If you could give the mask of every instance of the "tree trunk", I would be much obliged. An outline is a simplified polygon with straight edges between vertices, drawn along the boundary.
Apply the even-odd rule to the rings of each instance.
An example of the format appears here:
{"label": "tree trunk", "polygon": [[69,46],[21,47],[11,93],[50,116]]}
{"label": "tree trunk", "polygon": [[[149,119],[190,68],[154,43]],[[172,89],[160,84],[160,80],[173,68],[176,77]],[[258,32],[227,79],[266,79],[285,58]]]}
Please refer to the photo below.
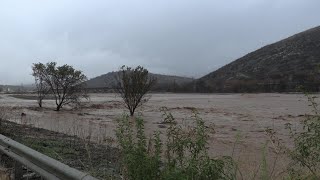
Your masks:
{"label": "tree trunk", "polygon": [[130,110],[130,116],[134,116],[134,110]]}
{"label": "tree trunk", "polygon": [[56,111],[60,111],[60,110],[62,106],[62,104],[59,104],[56,109]]}
{"label": "tree trunk", "polygon": [[40,99],[38,103],[40,108],[42,108],[42,100]]}

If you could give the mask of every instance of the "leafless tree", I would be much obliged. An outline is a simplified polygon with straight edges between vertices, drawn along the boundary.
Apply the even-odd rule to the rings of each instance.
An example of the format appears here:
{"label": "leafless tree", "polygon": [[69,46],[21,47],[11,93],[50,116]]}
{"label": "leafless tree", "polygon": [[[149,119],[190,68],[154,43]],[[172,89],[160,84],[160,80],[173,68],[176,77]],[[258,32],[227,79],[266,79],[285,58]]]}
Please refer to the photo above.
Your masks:
{"label": "leafless tree", "polygon": [[56,62],[50,62],[45,65],[41,63],[35,64],[38,66],[44,66],[44,71],[42,77],[45,82],[49,88],[55,99],[56,107],[56,111],[58,111],[64,106],[70,104],[74,104],[79,105],[81,98],[89,98],[85,89],[85,83],[84,83],[87,79],[85,75],[79,70],[75,70],[72,66],[68,65],[58,66]]}
{"label": "leafless tree", "polygon": [[32,75],[34,76],[36,88],[37,94],[37,98],[38,104],[40,108],[42,107],[42,103],[47,94],[49,93],[50,89],[46,82],[45,83],[44,77],[45,69],[45,65],[39,63],[37,64],[33,64],[32,68],[33,72]]}
{"label": "leafless tree", "polygon": [[146,95],[156,83],[157,82],[156,78],[152,77],[149,73],[148,70],[140,66],[133,68],[125,66],[122,66],[119,71],[117,77],[117,81],[115,89],[117,93],[121,96],[123,100],[125,105],[130,112],[130,115],[133,116],[135,112],[136,109],[144,103],[148,101],[150,97]]}

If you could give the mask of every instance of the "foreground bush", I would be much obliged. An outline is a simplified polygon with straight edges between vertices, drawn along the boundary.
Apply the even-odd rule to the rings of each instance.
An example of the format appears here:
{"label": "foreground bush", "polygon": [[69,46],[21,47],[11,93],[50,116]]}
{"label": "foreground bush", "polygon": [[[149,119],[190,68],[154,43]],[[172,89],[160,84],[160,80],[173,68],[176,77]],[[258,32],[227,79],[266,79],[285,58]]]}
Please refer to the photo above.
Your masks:
{"label": "foreground bush", "polygon": [[195,180],[228,179],[231,177],[227,173],[226,167],[230,167],[229,158],[210,158],[207,152],[208,135],[203,121],[194,110],[193,117],[195,126],[188,128],[184,128],[178,124],[170,113],[166,113],[165,121],[169,126],[166,133],[167,142],[162,142],[160,138],[160,132],[155,132],[152,138],[147,139],[144,130],[144,120],[140,117],[136,118],[132,123],[132,117],[124,115],[118,122],[116,133],[122,155],[122,173],[125,179],[130,179],[134,180],[143,179],[190,179]]}
{"label": "foreground bush", "polygon": [[320,179],[320,111],[318,107],[320,105],[316,101],[317,97],[309,94],[305,94],[312,108],[312,114],[306,116],[306,118],[301,122],[303,127],[302,131],[297,130],[292,128],[291,124],[287,124],[294,142],[294,149],[288,153],[293,161],[289,170],[290,175],[294,179]]}

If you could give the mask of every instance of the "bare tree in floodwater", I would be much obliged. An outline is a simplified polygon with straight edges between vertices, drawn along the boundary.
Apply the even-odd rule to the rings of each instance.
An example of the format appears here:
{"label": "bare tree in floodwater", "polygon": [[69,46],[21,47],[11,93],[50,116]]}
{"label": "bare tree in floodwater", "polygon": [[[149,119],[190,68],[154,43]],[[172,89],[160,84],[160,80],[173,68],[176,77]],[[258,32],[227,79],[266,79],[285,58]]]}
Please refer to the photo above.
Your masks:
{"label": "bare tree in floodwater", "polygon": [[45,71],[45,67],[43,64],[39,63],[37,64],[33,64],[32,68],[33,72],[32,75],[33,75],[35,79],[35,83],[37,94],[37,99],[39,107],[41,108],[42,106],[43,101],[47,94],[49,93],[50,89],[48,85],[45,81],[44,76]]}
{"label": "bare tree in floodwater", "polygon": [[130,112],[130,115],[133,116],[135,112],[136,108],[137,108],[150,99],[147,95],[146,97],[147,94],[156,83],[157,79],[153,77],[151,77],[147,69],[146,69],[141,66],[134,68],[123,66],[120,69],[116,78],[117,79],[117,83],[115,88],[117,93],[121,96],[123,100],[125,105]]}
{"label": "bare tree in floodwater", "polygon": [[87,80],[86,76],[81,72],[83,71],[76,70],[71,66],[66,64],[62,66],[57,66],[57,62],[50,62],[46,64],[38,63],[34,65],[36,66],[43,67],[44,70],[42,71],[41,76],[53,95],[56,105],[56,111],[59,111],[62,107],[66,105],[73,104],[79,105],[82,97],[88,99],[87,93],[85,89],[85,81]]}

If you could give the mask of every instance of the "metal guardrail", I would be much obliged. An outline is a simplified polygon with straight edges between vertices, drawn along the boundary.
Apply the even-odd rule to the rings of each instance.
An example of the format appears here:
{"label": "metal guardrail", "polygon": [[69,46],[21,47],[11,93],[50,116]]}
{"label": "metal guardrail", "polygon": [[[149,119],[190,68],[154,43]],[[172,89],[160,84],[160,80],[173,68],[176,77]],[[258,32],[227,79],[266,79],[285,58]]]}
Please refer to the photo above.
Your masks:
{"label": "metal guardrail", "polygon": [[98,180],[88,174],[75,169],[68,166],[60,162],[38,152],[9,138],[0,134],[0,151],[5,154],[12,158],[18,162],[26,166],[45,179],[52,180],[62,179],[63,180]]}

